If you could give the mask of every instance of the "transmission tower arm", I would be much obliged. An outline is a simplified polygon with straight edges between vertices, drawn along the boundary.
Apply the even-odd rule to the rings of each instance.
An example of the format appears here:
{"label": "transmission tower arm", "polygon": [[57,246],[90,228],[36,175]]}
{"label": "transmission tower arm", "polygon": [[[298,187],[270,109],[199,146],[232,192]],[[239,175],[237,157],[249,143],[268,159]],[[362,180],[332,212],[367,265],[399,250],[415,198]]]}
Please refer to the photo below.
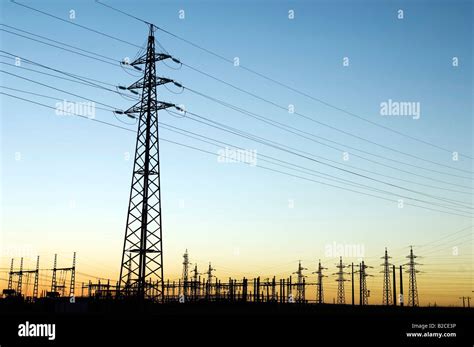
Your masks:
{"label": "transmission tower arm", "polygon": [[[119,114],[125,114],[132,118],[136,118],[134,114],[139,114],[142,110],[142,105],[141,101],[140,101],[126,111],[119,110],[115,110],[114,113]],[[172,103],[157,101],[155,109],[156,111],[165,109],[170,108],[174,108],[179,111],[184,111],[182,108]]]}
{"label": "transmission tower arm", "polygon": [[145,54],[138,58],[134,61],[129,64],[132,66],[140,65],[142,64],[151,63],[152,61],[157,62],[163,60],[169,59],[173,59],[173,61],[178,60],[169,55],[170,54],[156,53],[152,59],[148,59],[147,61],[147,54]]}
{"label": "transmission tower arm", "polygon": [[[179,83],[171,79],[163,77],[158,77],[153,85],[158,86],[163,85],[168,83],[172,83],[178,87],[184,87]],[[129,90],[139,89],[143,89],[144,83],[144,78],[141,78],[140,80],[134,83],[128,87],[121,87],[119,86],[120,89]]]}

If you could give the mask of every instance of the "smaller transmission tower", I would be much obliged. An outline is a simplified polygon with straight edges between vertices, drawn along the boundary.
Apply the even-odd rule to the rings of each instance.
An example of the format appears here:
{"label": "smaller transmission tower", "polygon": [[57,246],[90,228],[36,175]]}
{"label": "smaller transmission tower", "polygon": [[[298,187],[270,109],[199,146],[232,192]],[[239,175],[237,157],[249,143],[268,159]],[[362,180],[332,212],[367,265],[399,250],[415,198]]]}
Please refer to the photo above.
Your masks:
{"label": "smaller transmission tower", "polygon": [[359,304],[362,305],[368,305],[368,299],[370,291],[369,290],[368,291],[366,278],[371,275],[367,274],[366,269],[368,268],[372,268],[372,266],[367,266],[363,260],[358,266],[359,267],[360,283],[360,300]]}
{"label": "smaller transmission tower", "polygon": [[[12,258],[10,272],[9,271],[8,289],[5,293],[8,295],[16,295],[22,298],[23,292],[23,275],[27,275],[26,288],[24,295],[26,299],[27,295],[28,287],[29,282],[30,274],[35,274],[33,293],[32,299],[36,299],[38,295],[39,258],[39,257],[37,256],[36,270],[23,270],[23,258],[21,258],[19,271],[13,271],[14,258],[13,260]],[[13,288],[13,276],[18,276],[17,287],[16,292]]]}
{"label": "smaller transmission tower", "polygon": [[51,289],[51,293],[56,293],[57,291],[56,286],[57,288],[57,254],[54,255],[54,260],[53,269]]}
{"label": "smaller transmission tower", "polygon": [[199,290],[200,282],[199,276],[200,274],[198,271],[197,264],[195,264],[195,266],[193,270],[192,271],[193,273],[193,277],[191,289],[192,295],[195,300],[197,300],[197,299],[200,294]]}
{"label": "smaller transmission tower", "polygon": [[321,262],[319,259],[318,265],[318,269],[315,273],[314,271],[313,274],[317,274],[317,284],[316,301],[319,305],[320,304],[324,303],[323,284],[323,277],[328,277],[324,275],[323,274],[323,270],[328,269],[326,268],[321,266]]}
{"label": "smaller transmission tower", "polygon": [[17,295],[21,296],[22,292],[22,287],[23,269],[23,258],[22,256],[20,263],[20,270],[17,272],[16,273],[18,276],[17,291]]}
{"label": "smaller transmission tower", "polygon": [[[75,278],[76,256],[76,252],[74,252],[73,255],[72,267],[60,268],[57,267],[57,254],[55,254],[54,259],[52,280],[51,289],[49,296],[56,297],[60,296],[59,289],[61,290],[64,295],[65,287],[66,275],[69,271],[71,274],[70,280],[70,284],[69,297],[74,296],[75,288]],[[57,272],[59,271],[65,276],[61,279],[60,275],[60,284],[57,283]]]}
{"label": "smaller transmission tower", "polygon": [[8,286],[8,290],[11,292],[13,289],[13,272],[14,260],[12,257],[10,270],[9,275]]}
{"label": "smaller transmission tower", "polygon": [[211,266],[211,262],[209,262],[208,270],[206,274],[207,274],[206,293],[206,294],[207,299],[210,299],[211,295],[212,282],[212,278],[215,276],[211,273],[216,270]]}
{"label": "smaller transmission tower", "polygon": [[383,305],[391,305],[393,304],[391,291],[391,283],[390,278],[391,274],[390,272],[390,268],[392,264],[389,261],[390,256],[388,256],[387,248],[385,248],[385,253],[383,257],[380,258],[385,260],[383,264],[381,264],[383,267],[383,279]]}
{"label": "smaller transmission tower", "polygon": [[342,257],[340,257],[340,261],[339,262],[336,266],[338,268],[338,272],[337,272],[333,274],[338,276],[339,277],[335,280],[338,282],[337,303],[338,304],[345,304],[345,293],[344,282],[349,280],[344,279],[344,275],[349,273],[343,271],[348,265],[343,264]]}
{"label": "smaller transmission tower", "polygon": [[70,287],[69,296],[71,297],[75,295],[75,278],[76,260],[76,252],[74,252],[73,257],[73,263],[71,269],[70,267],[71,274]]}
{"label": "smaller transmission tower", "polygon": [[187,296],[188,294],[188,285],[189,277],[188,279],[189,265],[190,265],[188,252],[187,248],[183,256],[183,271],[182,275],[183,285],[183,295]]}
{"label": "smaller transmission tower", "polygon": [[35,274],[34,284],[33,293],[33,300],[35,300],[38,298],[39,286],[39,256],[37,256],[37,260]]}
{"label": "smaller transmission tower", "polygon": [[303,274],[303,270],[307,270],[307,268],[303,268],[301,264],[301,261],[299,261],[298,270],[292,274],[297,274],[297,289],[296,302],[300,303],[305,302],[305,287],[304,278],[307,277]]}
{"label": "smaller transmission tower", "polygon": [[410,261],[404,265],[408,265],[410,269],[406,270],[409,275],[409,292],[408,305],[414,307],[419,305],[416,279],[416,275],[419,271],[415,269],[416,264],[417,265],[421,265],[421,264],[414,262],[417,257],[413,252],[412,246],[410,246],[410,253],[407,257]]}

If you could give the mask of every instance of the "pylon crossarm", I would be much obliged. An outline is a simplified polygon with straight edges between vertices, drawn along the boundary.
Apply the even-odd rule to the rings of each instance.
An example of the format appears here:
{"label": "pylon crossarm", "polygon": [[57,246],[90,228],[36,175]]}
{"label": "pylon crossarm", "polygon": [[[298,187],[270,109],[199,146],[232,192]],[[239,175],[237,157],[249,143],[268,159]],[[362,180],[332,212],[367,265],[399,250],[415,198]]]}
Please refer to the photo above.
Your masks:
{"label": "pylon crossarm", "polygon": [[167,54],[159,53],[155,53],[153,58],[148,58],[148,53],[145,53],[145,54],[138,58],[134,61],[129,64],[133,66],[155,62],[156,62],[167,59],[173,59],[171,55]]}

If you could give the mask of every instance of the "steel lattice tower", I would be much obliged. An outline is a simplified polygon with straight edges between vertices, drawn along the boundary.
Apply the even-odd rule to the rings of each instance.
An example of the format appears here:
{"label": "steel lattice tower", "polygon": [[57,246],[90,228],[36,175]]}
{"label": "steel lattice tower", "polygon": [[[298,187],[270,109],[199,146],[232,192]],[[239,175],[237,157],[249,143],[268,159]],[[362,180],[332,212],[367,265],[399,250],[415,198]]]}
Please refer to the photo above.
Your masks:
{"label": "steel lattice tower", "polygon": [[337,300],[337,304],[345,304],[345,293],[344,282],[349,280],[344,279],[344,274],[346,274],[346,272],[344,272],[344,268],[348,267],[344,263],[343,265],[342,258],[341,256],[340,259],[339,264],[337,264],[338,272],[334,274],[338,276],[336,280],[338,283]]}
{"label": "steel lattice tower", "polygon": [[56,292],[57,286],[57,255],[56,253],[54,257],[53,272],[52,277],[51,292]]}
{"label": "steel lattice tower", "polygon": [[316,272],[312,272],[318,275],[317,279],[317,284],[316,301],[319,305],[320,304],[324,303],[323,284],[323,277],[328,277],[324,275],[323,274],[323,270],[328,269],[323,267],[322,266],[320,260],[319,261],[318,265],[318,269]]}
{"label": "steel lattice tower", "polygon": [[74,252],[73,255],[73,263],[71,268],[71,273],[70,290],[69,295],[70,297],[75,295],[75,274],[76,256],[76,252]]}
{"label": "steel lattice tower", "polygon": [[373,268],[370,266],[366,265],[364,261],[363,260],[359,266],[360,284],[360,305],[368,305],[369,289],[368,291],[366,278],[371,275],[367,274],[366,269],[369,268]]}
{"label": "steel lattice tower", "polygon": [[23,258],[22,256],[20,263],[20,270],[16,273],[18,276],[17,290],[17,294],[21,296],[22,291],[22,287],[23,269]]}
{"label": "steel lattice tower", "polygon": [[183,271],[182,275],[183,285],[183,293],[186,297],[188,289],[189,273],[189,264],[190,266],[188,251],[186,248],[186,251],[184,255],[183,256]]}
{"label": "steel lattice tower", "polygon": [[393,298],[391,292],[391,279],[390,281],[391,273],[390,268],[392,264],[389,263],[389,258],[391,258],[392,257],[388,256],[387,248],[385,248],[385,253],[383,257],[380,258],[385,260],[383,264],[381,264],[383,267],[383,300],[383,305],[392,305],[393,303]]}
{"label": "steel lattice tower", "polygon": [[212,278],[215,276],[211,273],[216,270],[211,266],[211,262],[210,261],[209,265],[207,273],[206,272],[207,276],[206,293],[206,297],[209,299],[211,295],[212,283]]}
{"label": "steel lattice tower", "polygon": [[158,111],[171,107],[181,110],[173,104],[157,101],[156,86],[175,82],[169,79],[156,77],[156,62],[170,58],[168,54],[155,53],[155,41],[154,32],[157,28],[150,23],[146,52],[129,65],[144,72],[144,77],[125,89],[132,91],[137,89],[142,91],[140,101],[126,111],[116,111],[133,118],[138,118],[138,125],[135,156],[124,242],[119,281],[119,287],[125,294],[164,302],[163,262],[160,169],[158,119]]}
{"label": "steel lattice tower", "polygon": [[11,264],[9,275],[8,286],[8,290],[13,290],[13,272],[14,260],[12,257]]}
{"label": "steel lattice tower", "polygon": [[37,260],[35,274],[33,294],[33,299],[37,299],[38,298],[39,276],[39,261],[40,257],[38,256],[37,255]]}
{"label": "steel lattice tower", "polygon": [[408,305],[413,307],[419,305],[416,279],[416,275],[419,271],[415,269],[415,266],[421,264],[416,263],[415,260],[417,257],[413,252],[412,246],[410,246],[410,253],[407,257],[410,261],[404,265],[408,265],[410,269],[406,270],[409,275],[409,288]]}
{"label": "steel lattice tower", "polygon": [[307,268],[303,268],[301,265],[301,261],[299,261],[298,270],[292,274],[297,274],[298,277],[297,282],[297,289],[296,302],[304,302],[305,300],[305,285],[304,281],[305,275],[303,275],[303,270],[307,270]]}
{"label": "steel lattice tower", "polygon": [[200,283],[199,278],[200,273],[198,271],[197,265],[196,263],[193,271],[192,269],[193,274],[192,289],[192,294],[195,300],[196,300],[200,293],[199,292],[199,287]]}

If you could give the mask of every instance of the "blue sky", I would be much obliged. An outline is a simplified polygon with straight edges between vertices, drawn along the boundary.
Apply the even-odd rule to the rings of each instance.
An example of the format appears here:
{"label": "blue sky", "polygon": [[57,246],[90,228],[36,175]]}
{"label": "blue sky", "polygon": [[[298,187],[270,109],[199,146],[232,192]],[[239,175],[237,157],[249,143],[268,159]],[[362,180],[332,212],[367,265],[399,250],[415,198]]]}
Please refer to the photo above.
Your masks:
{"label": "blue sky", "polygon": [[[111,1],[107,2],[231,59],[238,56],[241,64],[337,106],[394,129],[450,149],[472,155],[472,3],[459,1],[297,1],[217,2],[213,1],[149,2]],[[167,143],[161,145],[165,255],[170,275],[179,275],[181,255],[186,247],[203,266],[209,260],[235,274],[239,271],[256,272],[255,265],[268,266],[289,263],[296,269],[298,259],[307,260],[307,267],[324,255],[324,246],[333,242],[364,245],[368,257],[380,257],[385,246],[400,250],[397,255],[407,254],[407,245],[426,243],[470,225],[470,219],[411,207],[397,208],[396,202],[387,202],[239,164],[221,164],[213,157]],[[113,276],[118,270],[133,161],[124,159],[128,152],[133,157],[135,137],[130,133],[80,119],[56,116],[53,110],[1,96],[2,213],[2,233],[5,245],[30,243],[48,258],[56,251],[67,254],[75,250],[92,265],[98,258]],[[451,155],[368,124],[257,77],[158,31],[157,39],[172,54],[186,63],[284,106],[294,104],[297,111],[325,123],[404,152],[472,172],[472,161],[464,158],[453,163]],[[455,171],[410,158],[338,133],[259,101],[185,68],[176,71],[159,63],[158,74],[180,81],[183,85],[292,126],[365,151],[429,168],[459,174]],[[118,59],[135,56],[138,49],[47,17],[2,0],[2,23]],[[292,135],[225,108],[186,91],[176,95],[160,87],[160,99],[184,105],[190,111],[255,134],[343,163],[342,153]],[[127,74],[123,69],[43,45],[1,31],[2,50],[73,73],[116,84],[128,85],[140,77]],[[76,22],[141,45],[146,41],[147,26],[89,1],[28,1],[24,3],[67,19],[71,8],[76,12]],[[161,121],[339,177],[393,191],[397,191],[190,121],[160,112]],[[2,64],[2,70],[28,77],[124,109],[134,104],[120,96]],[[380,116],[380,103],[388,100],[420,102],[421,119]],[[1,85],[72,100],[76,98],[2,74]],[[349,165],[426,184],[435,183],[351,157]],[[471,197],[386,179],[396,184],[468,203]],[[468,186],[471,181],[377,160],[415,173]],[[160,136],[217,152],[218,148],[162,130]],[[97,110],[96,118],[129,127],[116,120],[113,113]],[[36,97],[31,99],[54,106],[55,102]],[[404,10],[404,20],[396,19],[399,8]],[[452,67],[452,57],[459,57],[459,67]],[[288,10],[295,10],[295,19],[288,20]],[[185,10],[185,20],[177,18],[180,9]],[[342,66],[343,57],[349,57],[349,67]],[[21,161],[14,160],[17,152],[21,153]],[[289,208],[289,200],[294,201],[294,208]],[[10,65],[14,60],[1,58]]]}

